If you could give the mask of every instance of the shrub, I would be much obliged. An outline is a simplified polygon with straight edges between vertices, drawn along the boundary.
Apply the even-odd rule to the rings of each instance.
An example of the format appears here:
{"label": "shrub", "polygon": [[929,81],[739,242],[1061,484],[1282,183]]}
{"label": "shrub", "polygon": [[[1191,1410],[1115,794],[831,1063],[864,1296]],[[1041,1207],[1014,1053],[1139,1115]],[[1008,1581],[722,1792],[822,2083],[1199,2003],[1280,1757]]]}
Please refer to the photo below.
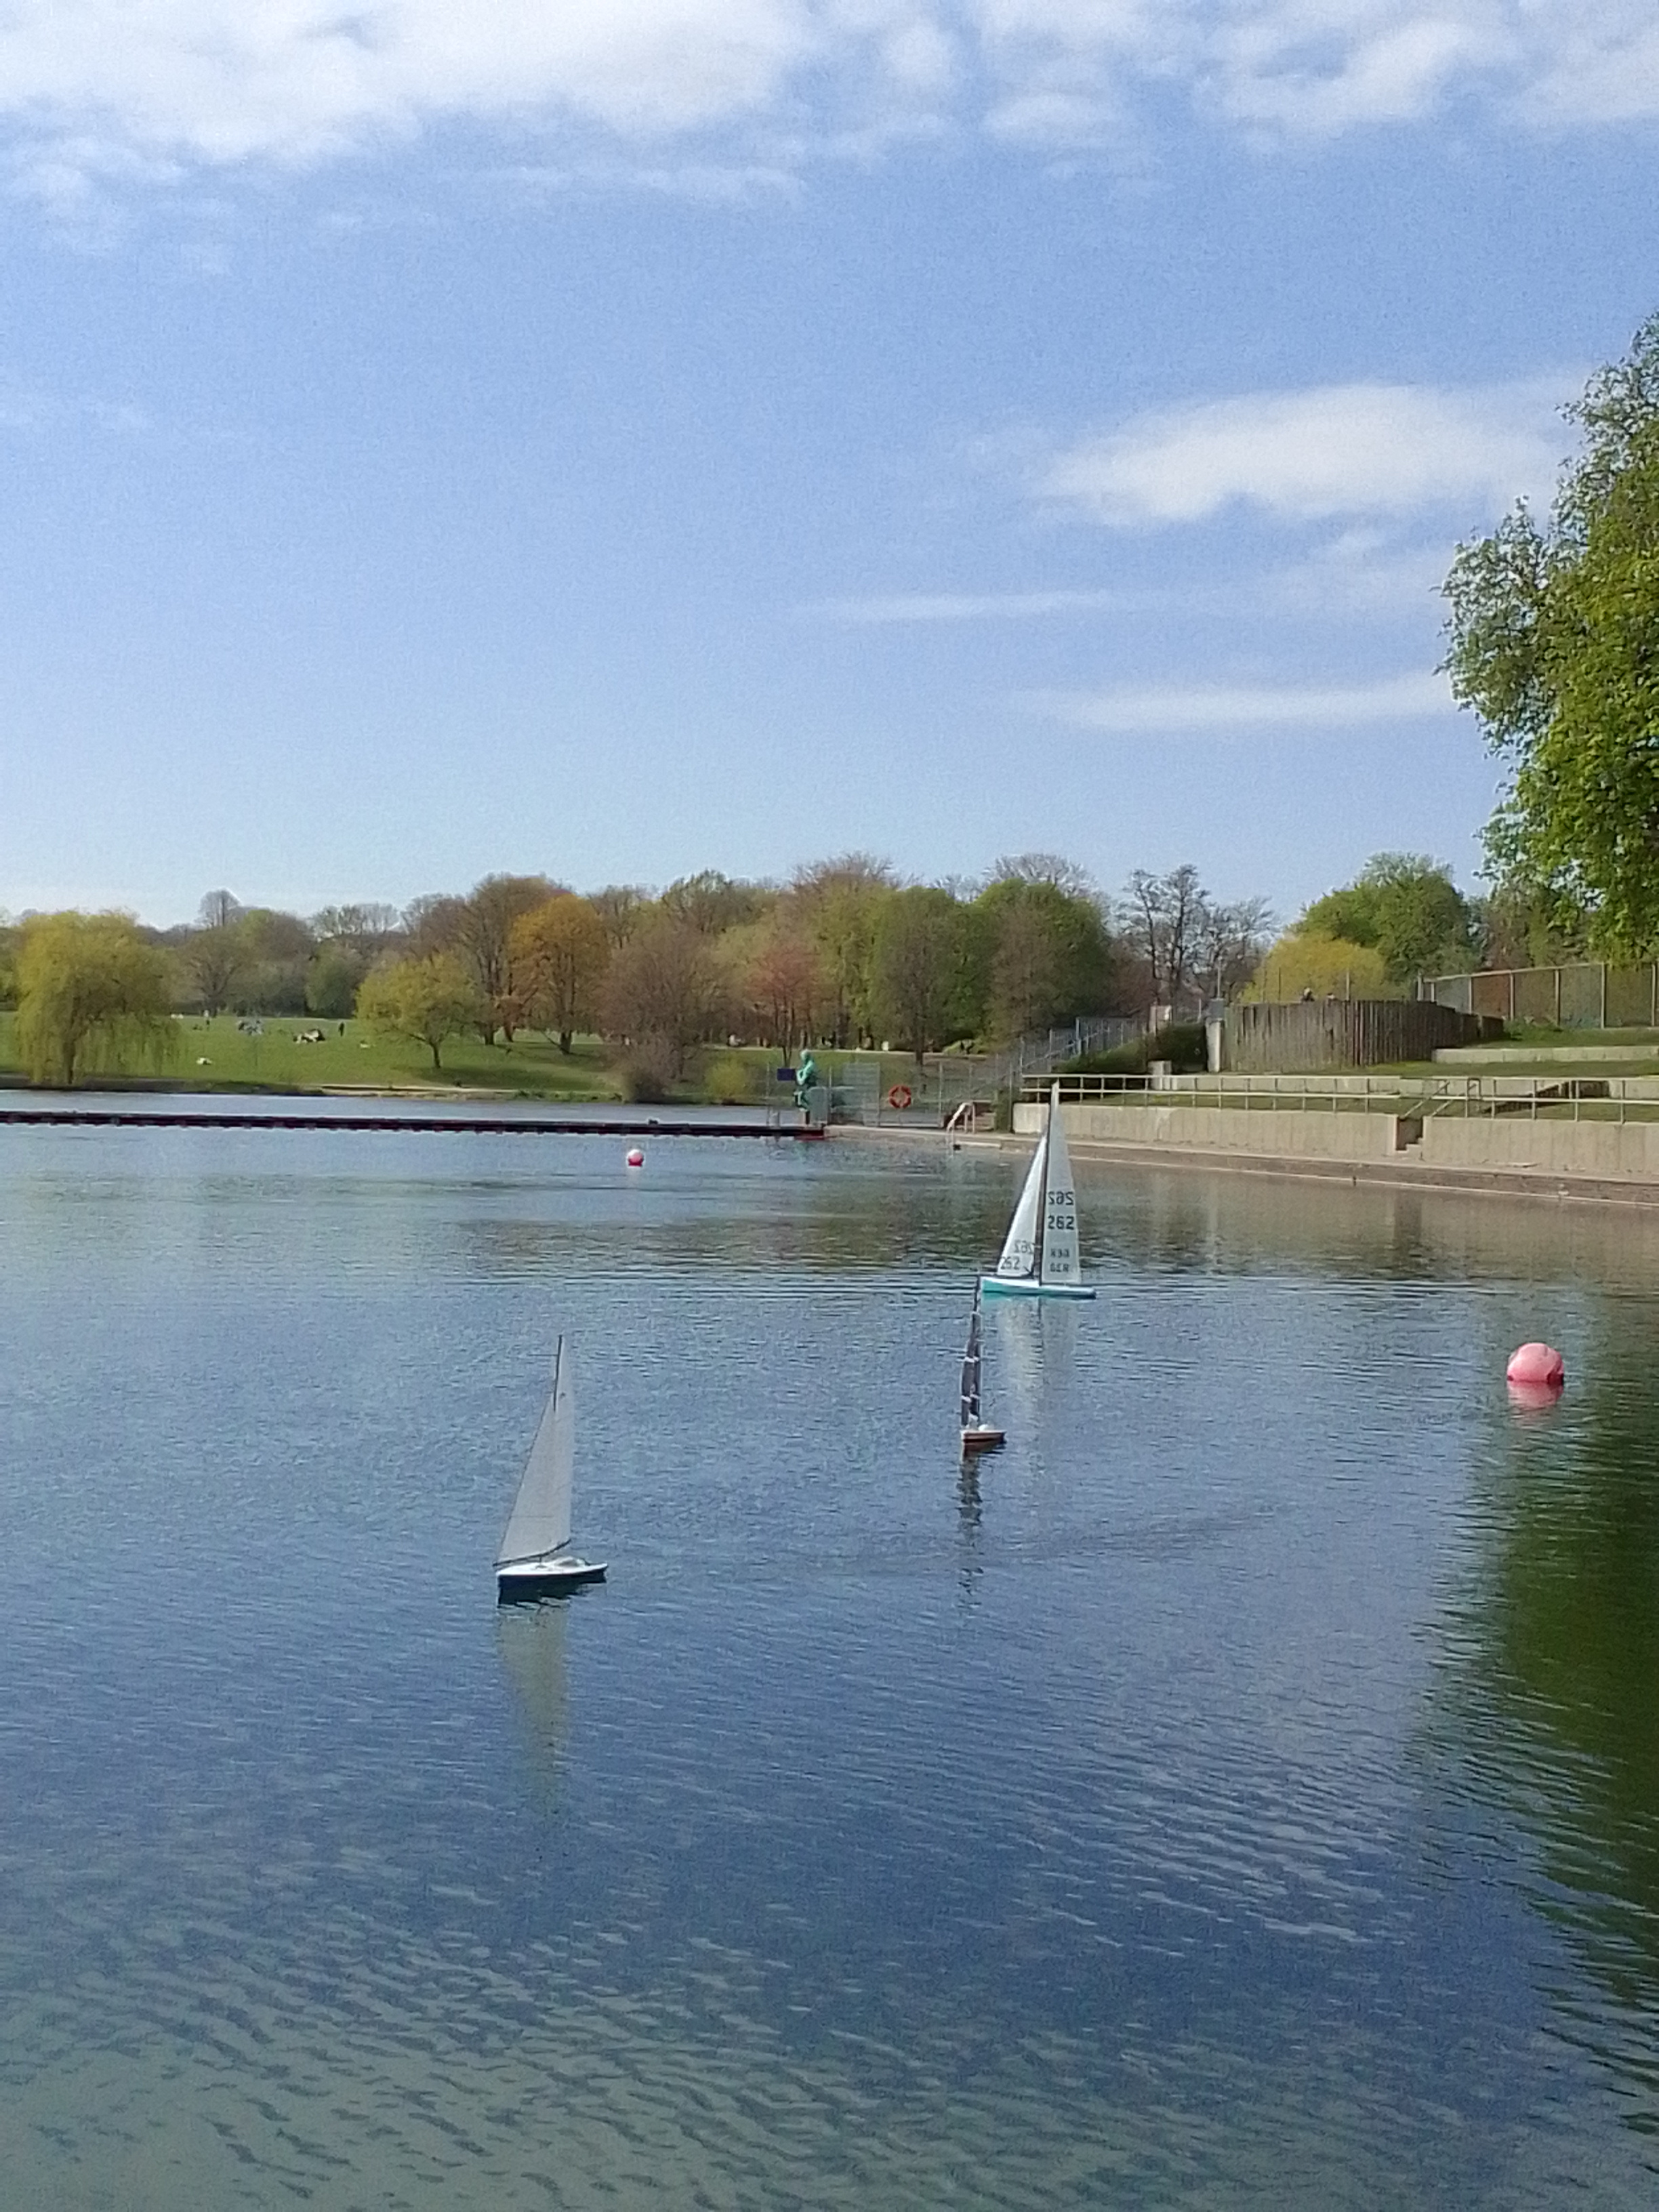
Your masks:
{"label": "shrub", "polygon": [[1168,1060],[1174,1073],[1206,1073],[1208,1060],[1206,1030],[1203,1023],[1174,1024],[1152,1035],[1104,1052],[1083,1054],[1061,1065],[1060,1073],[1143,1075],[1152,1060]]}
{"label": "shrub", "polygon": [[729,1052],[714,1056],[705,1071],[702,1087],[706,1099],[711,1103],[735,1106],[754,1103],[758,1087],[756,1064],[738,1052]]}
{"label": "shrub", "polygon": [[623,1101],[634,1103],[663,1103],[669,1098],[673,1077],[672,1048],[655,1038],[639,1039],[630,1047],[615,1071]]}

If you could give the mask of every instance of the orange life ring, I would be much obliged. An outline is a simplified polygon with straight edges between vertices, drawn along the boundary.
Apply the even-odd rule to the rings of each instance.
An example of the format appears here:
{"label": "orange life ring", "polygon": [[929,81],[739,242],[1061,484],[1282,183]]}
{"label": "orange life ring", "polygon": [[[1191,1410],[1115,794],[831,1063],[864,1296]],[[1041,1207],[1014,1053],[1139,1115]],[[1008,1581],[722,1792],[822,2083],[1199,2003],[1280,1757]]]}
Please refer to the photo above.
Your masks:
{"label": "orange life ring", "polygon": [[903,1084],[897,1084],[891,1088],[887,1095],[887,1103],[893,1110],[901,1111],[909,1109],[913,1102],[913,1095],[909,1087]]}

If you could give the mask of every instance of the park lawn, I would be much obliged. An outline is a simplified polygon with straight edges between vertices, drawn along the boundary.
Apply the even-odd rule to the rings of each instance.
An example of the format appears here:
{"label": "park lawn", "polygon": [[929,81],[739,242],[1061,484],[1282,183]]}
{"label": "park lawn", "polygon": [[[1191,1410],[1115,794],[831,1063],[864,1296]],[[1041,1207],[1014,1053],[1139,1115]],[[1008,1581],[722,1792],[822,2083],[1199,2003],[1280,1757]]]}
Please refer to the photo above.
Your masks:
{"label": "park lawn", "polygon": [[[434,1072],[430,1050],[416,1043],[383,1040],[354,1020],[342,1024],[310,1017],[266,1017],[260,1036],[240,1032],[234,1017],[222,1016],[208,1022],[197,1016],[174,1020],[173,1057],[160,1067],[131,1066],[122,1072],[88,1070],[84,1087],[143,1085],[187,1090],[315,1092],[327,1089],[476,1091],[579,1100],[616,1097],[620,1094],[603,1041],[588,1036],[577,1038],[568,1059],[544,1036],[520,1032],[511,1048],[486,1046],[478,1037],[452,1036],[441,1047],[442,1069]],[[20,1083],[24,1079],[15,1056],[12,1015],[0,1013],[0,1081]],[[299,1044],[298,1033],[314,1029],[324,1032],[321,1043]]]}

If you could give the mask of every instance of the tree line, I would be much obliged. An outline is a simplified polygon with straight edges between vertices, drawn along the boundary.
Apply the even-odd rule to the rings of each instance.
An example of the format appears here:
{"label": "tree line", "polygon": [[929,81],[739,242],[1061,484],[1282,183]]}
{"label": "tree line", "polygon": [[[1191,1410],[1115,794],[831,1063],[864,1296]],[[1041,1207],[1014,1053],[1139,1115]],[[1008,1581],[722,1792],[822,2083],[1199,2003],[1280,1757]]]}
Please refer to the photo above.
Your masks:
{"label": "tree line", "polygon": [[401,909],[371,902],[333,906],[305,918],[210,892],[191,926],[157,931],[124,915],[36,915],[0,932],[0,1003],[16,1005],[18,1049],[33,1080],[70,1083],[86,1066],[159,1051],[173,1013],[359,1017],[383,1035],[417,1042],[440,1067],[445,1042],[466,1031],[507,1049],[521,1030],[547,1035],[568,1054],[578,1034],[599,1032],[641,1079],[672,1082],[702,1044],[889,1046],[920,1055],[961,1042],[994,1044],[1091,1015],[1192,1014],[1206,997],[1237,992],[1260,962],[1268,917],[1263,901],[1224,903],[1207,892],[1193,866],[1133,875],[1121,898],[1103,897],[1073,862],[1042,853],[1006,858],[981,883],[905,883],[886,862],[854,852],[803,866],[782,884],[702,872],[655,891],[620,884],[583,894],[548,876],[489,875],[465,893],[426,895]]}

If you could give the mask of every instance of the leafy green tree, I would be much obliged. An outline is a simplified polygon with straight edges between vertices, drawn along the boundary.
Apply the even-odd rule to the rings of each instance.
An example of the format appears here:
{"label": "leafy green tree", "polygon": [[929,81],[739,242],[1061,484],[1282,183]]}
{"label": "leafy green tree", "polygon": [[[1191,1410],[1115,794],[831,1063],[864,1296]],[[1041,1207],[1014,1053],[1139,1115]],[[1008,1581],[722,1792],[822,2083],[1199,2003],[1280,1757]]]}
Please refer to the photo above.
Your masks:
{"label": "leafy green tree", "polygon": [[968,1003],[972,992],[971,945],[964,907],[946,890],[935,886],[916,886],[888,892],[876,917],[872,959],[872,1001],[876,1024],[917,1058],[974,1030],[975,1009]]}
{"label": "leafy green tree", "polygon": [[0,925],[0,1008],[10,1008],[15,1006],[17,987],[16,965],[20,933],[15,927]]}
{"label": "leafy green tree", "polygon": [[974,900],[975,912],[987,928],[988,1024],[994,1035],[1007,1039],[1048,1026],[1058,1020],[1101,1012],[1109,1001],[1113,982],[1113,950],[1099,902],[1083,887],[1079,872],[1056,860],[1048,863],[1055,871],[1065,869],[1066,879],[1034,872],[1034,863],[1048,856],[1021,856],[1018,860],[999,862],[999,874]]}
{"label": "leafy green tree", "polygon": [[482,1003],[478,989],[466,966],[454,953],[441,952],[406,957],[370,972],[357,995],[357,1014],[381,1037],[419,1042],[431,1051],[434,1070],[441,1070],[441,1048],[446,1040],[481,1022]]}
{"label": "leafy green tree", "polygon": [[310,926],[298,915],[279,909],[252,908],[244,909],[236,926],[246,952],[246,967],[230,993],[230,1002],[237,1011],[246,1013],[298,1013],[305,1008],[307,968],[315,951],[315,939]]}
{"label": "leafy green tree", "polygon": [[1510,775],[1509,789],[1486,834],[1496,878],[1533,885],[1587,915],[1593,944],[1613,956],[1641,956],[1659,944],[1659,313],[1640,328],[1626,358],[1600,371],[1568,414],[1583,433],[1583,452],[1563,469],[1551,514],[1541,527],[1522,503],[1487,538],[1460,547],[1444,588],[1449,606],[1447,667],[1457,702],[1474,711]]}
{"label": "leafy green tree", "polygon": [[305,981],[305,1006],[308,1012],[331,1020],[347,1018],[353,1012],[358,992],[364,979],[364,967],[343,942],[335,940],[320,946],[307,969]]}
{"label": "leafy green tree", "polygon": [[173,1032],[169,1015],[169,975],[165,954],[144,939],[131,916],[111,913],[90,915],[70,911],[30,918],[21,927],[17,960],[18,1010],[15,1030],[19,1056],[32,1083],[71,1088],[92,1062],[118,1068],[136,1058],[159,1064],[173,1049]]}
{"label": "leafy green tree", "polygon": [[837,1046],[846,1046],[856,1035],[872,1036],[872,962],[878,917],[886,896],[897,886],[890,865],[866,853],[849,852],[798,870],[793,880],[790,896],[818,951],[831,1001],[826,1024]]}
{"label": "leafy green tree", "polygon": [[1372,857],[1354,883],[1323,896],[1306,909],[1297,927],[1301,934],[1336,939],[1377,951],[1391,981],[1402,985],[1420,973],[1446,972],[1470,967],[1474,963],[1474,915],[1453,882],[1449,867],[1425,855],[1382,852]]}

